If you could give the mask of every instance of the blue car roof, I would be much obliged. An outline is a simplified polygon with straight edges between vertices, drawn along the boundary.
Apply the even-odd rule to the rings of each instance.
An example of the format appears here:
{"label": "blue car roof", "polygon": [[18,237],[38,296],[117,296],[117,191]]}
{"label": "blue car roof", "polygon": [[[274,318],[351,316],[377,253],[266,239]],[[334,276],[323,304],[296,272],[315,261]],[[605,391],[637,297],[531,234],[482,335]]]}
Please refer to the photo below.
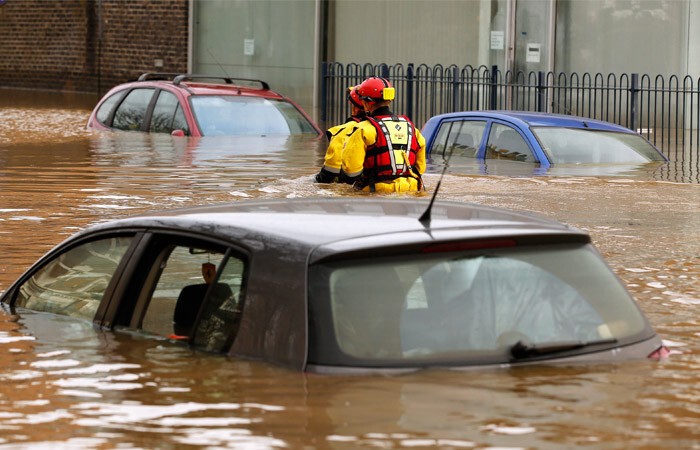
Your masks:
{"label": "blue car roof", "polygon": [[520,111],[464,111],[437,115],[430,119],[430,121],[436,121],[455,118],[462,118],[477,117],[499,119],[509,121],[522,122],[521,125],[528,126],[546,126],[576,128],[588,128],[633,133],[633,131],[623,126],[599,120],[569,115],[560,114]]}

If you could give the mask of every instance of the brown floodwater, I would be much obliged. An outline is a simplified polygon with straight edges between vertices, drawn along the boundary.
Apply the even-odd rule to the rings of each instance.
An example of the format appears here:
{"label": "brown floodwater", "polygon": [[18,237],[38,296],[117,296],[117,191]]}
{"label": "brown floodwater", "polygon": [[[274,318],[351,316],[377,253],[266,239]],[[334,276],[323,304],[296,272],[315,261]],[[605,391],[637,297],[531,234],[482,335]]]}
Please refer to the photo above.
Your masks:
{"label": "brown floodwater", "polygon": [[[605,172],[581,167],[535,176],[511,167],[473,167],[456,162],[442,183],[439,198],[532,211],[586,229],[615,272],[620,276],[674,354],[667,361],[563,367],[536,366],[483,372],[423,371],[397,376],[323,376],[298,373],[267,364],[199,353],[168,342],[133,335],[95,330],[87,323],[41,314],[0,312],[0,448],[115,448],[354,449],[358,448],[597,449],[641,449],[700,448],[700,310],[700,186],[697,168],[679,161],[662,168]],[[320,186],[310,182],[322,159],[324,142],[312,139],[250,138],[194,139],[126,133],[95,133],[84,129],[94,97],[0,90],[0,292],[6,289],[33,261],[71,234],[92,223],[158,209],[258,198],[327,197],[355,195],[347,186]],[[436,184],[440,167],[436,161],[425,178],[429,187]]]}

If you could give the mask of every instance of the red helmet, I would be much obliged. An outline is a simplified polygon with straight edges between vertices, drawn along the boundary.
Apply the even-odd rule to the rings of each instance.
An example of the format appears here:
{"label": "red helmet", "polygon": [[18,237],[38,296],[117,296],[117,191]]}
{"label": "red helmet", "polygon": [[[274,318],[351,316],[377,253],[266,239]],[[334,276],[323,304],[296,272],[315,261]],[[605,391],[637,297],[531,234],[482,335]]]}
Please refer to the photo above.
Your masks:
{"label": "red helmet", "polygon": [[358,89],[359,85],[357,86],[353,86],[348,88],[348,101],[358,108],[363,108],[362,102],[360,97],[358,93]]}
{"label": "red helmet", "polygon": [[387,100],[393,100],[395,94],[394,89],[389,81],[384,78],[378,77],[370,77],[361,83],[358,88],[359,97],[364,100],[371,102],[377,102]]}

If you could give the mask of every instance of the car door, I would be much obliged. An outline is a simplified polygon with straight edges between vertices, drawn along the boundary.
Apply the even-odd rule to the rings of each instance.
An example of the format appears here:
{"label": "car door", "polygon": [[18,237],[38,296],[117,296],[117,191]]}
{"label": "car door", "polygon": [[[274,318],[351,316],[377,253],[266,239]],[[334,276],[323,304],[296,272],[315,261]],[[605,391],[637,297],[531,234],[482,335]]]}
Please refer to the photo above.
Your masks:
{"label": "car door", "polygon": [[150,235],[128,268],[123,291],[119,296],[119,301],[110,306],[106,312],[104,326],[131,333],[151,335],[188,343],[205,351],[222,352],[229,349],[237,334],[242,319],[249,258],[244,250],[200,236],[161,232]]}

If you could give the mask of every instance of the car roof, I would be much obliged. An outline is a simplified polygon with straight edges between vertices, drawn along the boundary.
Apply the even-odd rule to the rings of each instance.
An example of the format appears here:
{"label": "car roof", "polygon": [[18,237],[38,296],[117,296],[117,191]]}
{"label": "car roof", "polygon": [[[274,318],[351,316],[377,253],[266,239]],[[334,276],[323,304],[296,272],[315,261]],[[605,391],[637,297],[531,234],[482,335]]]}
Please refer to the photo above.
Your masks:
{"label": "car roof", "polygon": [[442,114],[434,116],[435,120],[456,118],[483,117],[512,121],[518,121],[522,125],[536,127],[560,127],[603,130],[623,132],[628,133],[634,133],[633,131],[620,125],[594,119],[562,114],[522,111],[502,111],[468,111]]}
{"label": "car roof", "polygon": [[134,227],[143,228],[160,228],[189,230],[233,241],[251,241],[264,236],[266,240],[288,244],[294,243],[298,251],[308,253],[323,246],[315,260],[334,253],[393,245],[428,243],[438,240],[462,239],[466,238],[485,239],[506,236],[564,236],[577,241],[590,239],[586,233],[561,223],[531,214],[466,203],[437,201],[432,208],[432,219],[427,227],[418,220],[429,202],[405,199],[323,198],[306,198],[251,201],[243,201],[228,204],[173,210],[118,220],[94,226],[84,231]]}

